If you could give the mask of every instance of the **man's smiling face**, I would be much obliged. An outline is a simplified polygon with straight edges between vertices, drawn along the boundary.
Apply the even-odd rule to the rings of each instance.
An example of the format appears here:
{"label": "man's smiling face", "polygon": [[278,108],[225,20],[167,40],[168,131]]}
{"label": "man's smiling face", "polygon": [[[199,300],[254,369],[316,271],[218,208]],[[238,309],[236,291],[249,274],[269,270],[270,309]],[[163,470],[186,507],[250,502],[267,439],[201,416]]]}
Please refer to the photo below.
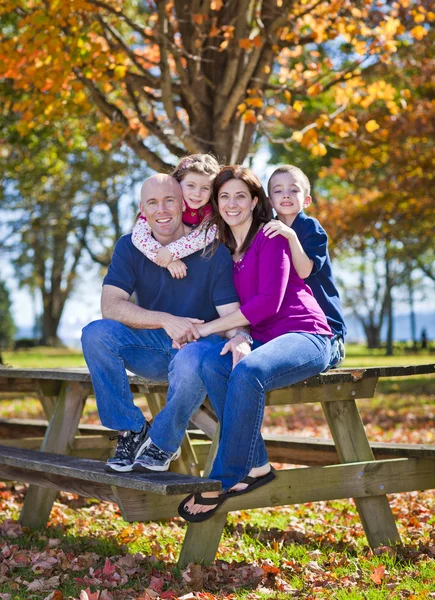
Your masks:
{"label": "man's smiling face", "polygon": [[141,213],[146,219],[155,237],[162,245],[166,245],[184,235],[184,227],[182,221],[183,204],[181,187],[177,181],[171,176],[158,174],[151,177],[144,182],[141,191],[141,198],[140,207]]}

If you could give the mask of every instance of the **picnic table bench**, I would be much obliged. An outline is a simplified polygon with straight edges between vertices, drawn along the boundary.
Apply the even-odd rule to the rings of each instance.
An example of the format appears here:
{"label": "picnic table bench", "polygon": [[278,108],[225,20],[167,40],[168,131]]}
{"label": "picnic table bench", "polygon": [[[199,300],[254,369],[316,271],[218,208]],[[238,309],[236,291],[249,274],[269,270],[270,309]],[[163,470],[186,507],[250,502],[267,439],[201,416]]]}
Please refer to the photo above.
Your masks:
{"label": "picnic table bench", "polygon": [[[353,497],[369,543],[372,547],[397,543],[400,539],[386,494],[435,488],[435,447],[424,445],[369,443],[356,403],[357,399],[372,398],[380,377],[398,377],[435,373],[435,364],[398,367],[380,367],[334,370],[267,394],[267,406],[320,402],[334,441],[286,436],[265,436],[270,459],[291,464],[313,465],[306,468],[281,469],[272,483],[249,494],[229,499],[212,518],[202,523],[189,524],[179,559],[181,567],[193,562],[209,563],[213,561],[229,511]],[[45,526],[59,489],[118,503],[123,518],[128,521],[160,520],[176,516],[179,502],[191,492],[220,489],[220,483],[205,479],[210,470],[218,445],[218,423],[207,401],[191,419],[193,426],[184,439],[180,458],[171,465],[171,472],[147,474],[141,473],[110,474],[105,472],[103,463],[114,445],[108,439],[113,432],[102,427],[79,425],[86,398],[94,392],[87,369],[22,369],[0,368],[0,393],[23,392],[37,394],[48,421],[0,420],[0,479],[30,482],[20,519],[23,525],[32,527]],[[166,385],[130,375],[129,380],[132,392],[144,396],[153,415],[164,405],[167,389]]]}

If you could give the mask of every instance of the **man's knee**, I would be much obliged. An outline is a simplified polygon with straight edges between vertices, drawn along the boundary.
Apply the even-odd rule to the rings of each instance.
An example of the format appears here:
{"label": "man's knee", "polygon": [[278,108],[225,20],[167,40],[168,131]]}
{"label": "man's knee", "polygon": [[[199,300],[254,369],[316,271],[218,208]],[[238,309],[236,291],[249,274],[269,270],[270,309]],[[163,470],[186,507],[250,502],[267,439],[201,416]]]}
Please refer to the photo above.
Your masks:
{"label": "man's knee", "polygon": [[172,360],[170,365],[169,374],[174,376],[177,378],[185,378],[189,379],[193,376],[197,376],[200,372],[202,361],[204,357],[204,349],[202,348],[200,343],[190,343],[182,348],[175,356]]}
{"label": "man's knee", "polygon": [[116,337],[116,333],[122,323],[107,319],[100,319],[92,322],[83,328],[81,340],[83,350],[86,355],[86,351],[96,351],[97,348],[109,344],[113,344],[113,342]]}

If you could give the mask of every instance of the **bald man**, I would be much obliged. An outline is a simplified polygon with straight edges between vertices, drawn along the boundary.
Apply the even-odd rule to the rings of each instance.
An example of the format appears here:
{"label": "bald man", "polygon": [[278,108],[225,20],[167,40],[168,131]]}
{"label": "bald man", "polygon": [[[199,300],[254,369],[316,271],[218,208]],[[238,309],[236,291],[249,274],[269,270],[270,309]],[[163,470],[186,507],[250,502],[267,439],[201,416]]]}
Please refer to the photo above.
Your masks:
{"label": "bald man", "polygon": [[[114,457],[107,461],[106,470],[126,473],[133,469],[147,471],[165,471],[179,454],[179,449],[191,415],[198,409],[205,397],[205,388],[198,374],[202,355],[212,345],[222,341],[222,337],[213,335],[191,344],[200,337],[195,324],[225,315],[239,308],[238,298],[232,281],[232,259],[225,245],[220,245],[212,256],[203,257],[201,251],[183,259],[187,267],[187,276],[182,279],[172,278],[168,271],[152,262],[133,246],[130,234],[120,238],[116,245],[108,272],[104,279],[101,304],[103,319],[92,322],[83,329],[82,342],[83,351],[92,379],[102,425],[119,431],[117,448]],[[168,175],[156,175],[146,180],[142,186],[140,208],[149,225],[156,240],[164,246],[184,236],[191,229],[182,222],[183,202],[181,188],[177,181]],[[167,405],[157,416],[150,427],[139,408],[135,406],[125,370],[158,382],[169,382]],[[129,300],[133,292],[136,297],[136,305]],[[184,345],[180,351],[173,347]]]}

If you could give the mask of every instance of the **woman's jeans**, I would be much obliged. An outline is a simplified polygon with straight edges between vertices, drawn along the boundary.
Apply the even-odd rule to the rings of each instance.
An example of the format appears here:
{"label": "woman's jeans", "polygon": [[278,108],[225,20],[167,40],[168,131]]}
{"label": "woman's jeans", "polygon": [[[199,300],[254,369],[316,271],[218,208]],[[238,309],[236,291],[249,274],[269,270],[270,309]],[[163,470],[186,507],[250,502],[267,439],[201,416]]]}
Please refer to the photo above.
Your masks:
{"label": "woman's jeans", "polygon": [[216,335],[209,336],[197,342],[188,344],[179,351],[172,348],[172,340],[163,329],[152,330],[134,329],[114,320],[103,319],[92,322],[83,329],[82,336],[83,353],[91,375],[100,419],[103,425],[110,429],[140,431],[145,420],[141,411],[134,403],[126,370],[156,382],[169,382],[167,404],[154,419],[150,432],[151,439],[160,448],[169,452],[175,452],[181,444],[191,416],[199,409],[206,396],[205,386],[200,376],[200,364],[204,355],[214,346],[222,347],[223,338]]}
{"label": "woman's jeans", "polygon": [[260,433],[264,410],[266,393],[274,389],[290,385],[320,373],[327,367],[330,359],[330,337],[303,333],[287,333],[265,344],[255,341],[252,352],[241,360],[232,371],[232,353],[220,356],[223,344],[214,345],[209,349],[201,362],[201,375],[206,387],[210,400],[221,424],[219,448],[209,478],[222,481],[222,489],[227,489],[244,479],[253,467],[266,465],[268,461],[265,445]]}

